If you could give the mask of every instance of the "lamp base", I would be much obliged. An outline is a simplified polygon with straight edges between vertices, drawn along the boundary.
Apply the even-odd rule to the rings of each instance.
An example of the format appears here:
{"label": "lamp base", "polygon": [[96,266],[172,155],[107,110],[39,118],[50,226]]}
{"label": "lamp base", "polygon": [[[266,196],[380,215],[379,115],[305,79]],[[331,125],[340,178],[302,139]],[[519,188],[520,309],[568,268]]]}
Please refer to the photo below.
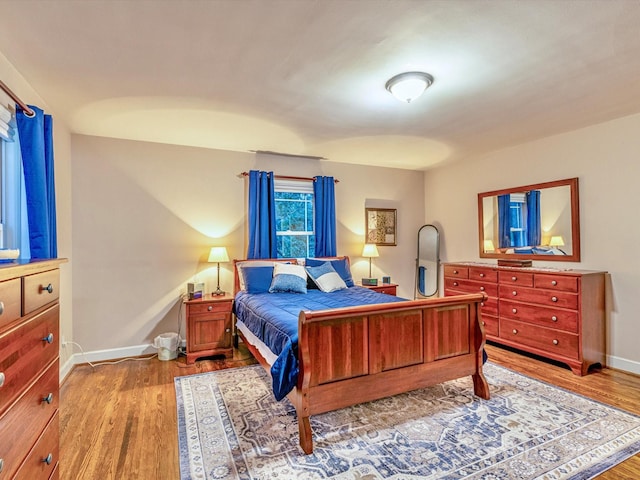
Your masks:
{"label": "lamp base", "polygon": [[218,286],[217,290],[211,293],[212,296],[220,296],[225,295],[226,292],[222,291]]}
{"label": "lamp base", "polygon": [[362,278],[361,282],[363,286],[377,286],[378,284],[378,279],[376,278]]}

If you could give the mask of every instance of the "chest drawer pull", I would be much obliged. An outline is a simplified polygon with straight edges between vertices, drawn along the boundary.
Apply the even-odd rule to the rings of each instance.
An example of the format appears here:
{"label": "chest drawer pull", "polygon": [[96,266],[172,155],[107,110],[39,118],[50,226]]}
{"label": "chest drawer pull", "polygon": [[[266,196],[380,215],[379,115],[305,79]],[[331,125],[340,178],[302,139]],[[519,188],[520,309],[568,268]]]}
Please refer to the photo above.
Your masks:
{"label": "chest drawer pull", "polygon": [[485,305],[484,301],[483,303],[482,301],[480,304],[481,307],[484,307]]}
{"label": "chest drawer pull", "polygon": [[558,298],[554,296],[551,298],[552,302],[557,302],[558,300]]}
{"label": "chest drawer pull", "polygon": [[518,333],[517,329],[513,329],[512,332],[513,334],[517,334]]}
{"label": "chest drawer pull", "polygon": [[517,281],[517,277],[516,276],[512,276],[511,279],[513,281]]}
{"label": "chest drawer pull", "polygon": [[512,313],[515,313],[513,314],[517,313],[517,309],[515,308],[513,308],[512,311]]}
{"label": "chest drawer pull", "polygon": [[456,270],[454,270],[453,273],[457,275],[459,272]]}
{"label": "chest drawer pull", "polygon": [[481,321],[481,325],[484,326],[485,326],[485,322],[483,321]]}
{"label": "chest drawer pull", "polygon": [[512,291],[512,295],[515,296],[517,295],[517,291]]}
{"label": "chest drawer pull", "polygon": [[4,461],[1,457],[0,459],[0,473],[2,472],[4,465]]}
{"label": "chest drawer pull", "polygon": [[41,285],[39,291],[40,289],[40,293],[44,292],[45,291],[49,293],[49,294],[53,293],[53,287],[51,283],[50,283],[45,287]]}
{"label": "chest drawer pull", "polygon": [[557,316],[553,315],[551,318],[551,319],[553,322],[557,322],[558,319]]}
{"label": "chest drawer pull", "polygon": [[5,378],[5,374],[2,372],[0,372],[0,386],[1,388],[4,384]]}
{"label": "chest drawer pull", "polygon": [[210,311],[214,310],[212,309],[214,308],[210,305],[211,306],[208,306],[207,310]]}
{"label": "chest drawer pull", "polygon": [[50,392],[47,396],[42,398],[42,402],[46,402],[47,404],[51,404],[53,400],[53,394],[51,393]]}
{"label": "chest drawer pull", "polygon": [[556,339],[554,339],[552,343],[555,345],[558,345],[559,341]]}
{"label": "chest drawer pull", "polygon": [[50,452],[46,457],[42,459],[42,462],[47,463],[45,464],[49,465],[52,463],[53,459],[53,456]]}
{"label": "chest drawer pull", "polygon": [[480,291],[484,291],[485,289],[484,285],[483,287],[482,285],[480,288]]}
{"label": "chest drawer pull", "polygon": [[42,338],[42,341],[44,341],[50,344],[53,343],[54,339],[54,337],[53,333],[49,333],[47,336]]}
{"label": "chest drawer pull", "polygon": [[556,286],[557,285],[557,281],[553,280],[551,282],[552,286]]}
{"label": "chest drawer pull", "polygon": [[0,314],[1,316],[4,312],[4,302],[0,301]]}
{"label": "chest drawer pull", "polygon": [[483,277],[484,279],[485,275],[484,273],[480,273],[480,275],[479,275],[482,279]]}
{"label": "chest drawer pull", "polygon": [[458,286],[459,285],[458,282],[453,282],[454,287],[455,286]]}

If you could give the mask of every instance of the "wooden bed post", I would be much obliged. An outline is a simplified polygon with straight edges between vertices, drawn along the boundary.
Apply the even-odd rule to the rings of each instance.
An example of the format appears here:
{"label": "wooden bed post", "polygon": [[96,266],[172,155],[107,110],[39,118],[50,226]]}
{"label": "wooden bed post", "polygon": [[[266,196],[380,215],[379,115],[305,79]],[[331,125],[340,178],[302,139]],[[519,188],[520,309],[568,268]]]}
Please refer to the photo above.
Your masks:
{"label": "wooden bed post", "polygon": [[[482,321],[480,303],[473,303],[473,318],[474,330],[476,361],[476,371],[472,376],[474,387],[474,394],[479,397],[488,400],[490,397],[490,392],[488,383],[483,372],[485,337],[485,333]],[[482,301],[486,301],[487,295]]]}
{"label": "wooden bed post", "polygon": [[311,373],[310,364],[310,360],[308,330],[304,324],[305,315],[304,312],[300,312],[298,320],[298,331],[299,335],[298,344],[298,357],[299,367],[298,382],[296,396],[296,408],[298,419],[300,446],[307,455],[312,453],[313,449],[313,443],[312,432],[310,424],[310,411],[309,390]]}

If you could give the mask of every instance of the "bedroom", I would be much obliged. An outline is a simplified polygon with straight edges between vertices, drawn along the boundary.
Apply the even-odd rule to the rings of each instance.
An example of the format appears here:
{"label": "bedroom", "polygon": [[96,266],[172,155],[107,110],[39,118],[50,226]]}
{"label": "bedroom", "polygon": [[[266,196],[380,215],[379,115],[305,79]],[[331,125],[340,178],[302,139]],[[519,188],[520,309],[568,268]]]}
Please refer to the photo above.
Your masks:
{"label": "bedroom", "polygon": [[[238,152],[201,146],[170,145],[157,142],[79,133],[64,121],[55,108],[63,103],[73,82],[63,82],[51,96],[45,94],[47,78],[32,66],[21,66],[15,45],[6,37],[9,23],[19,25],[22,13],[15,2],[3,2],[0,47],[0,78],[28,103],[50,110],[56,120],[55,135],[59,255],[71,260],[61,268],[61,336],[82,346],[92,361],[153,352],[149,345],[157,333],[175,331],[184,287],[197,276],[211,290],[216,281],[215,270],[205,262],[209,246],[226,245],[232,259],[244,255],[244,217],[243,182],[236,175],[252,168],[271,169],[282,175],[311,176],[319,174],[331,175],[341,180],[336,189],[338,208],[338,252],[351,256],[355,277],[365,276],[369,264],[361,255],[365,206],[398,209],[398,246],[380,248],[380,257],[374,260],[374,276],[390,275],[399,286],[399,295],[411,296],[417,231],[421,224],[434,223],[442,227],[442,260],[477,260],[476,194],[493,189],[572,177],[580,177],[582,261],[569,267],[606,270],[611,274],[609,316],[607,320],[607,363],[613,367],[640,375],[640,355],[637,350],[640,268],[635,252],[640,226],[626,220],[633,211],[633,195],[640,173],[636,155],[639,150],[640,109],[637,79],[639,74],[637,36],[627,39],[619,62],[593,74],[605,76],[589,86],[596,97],[583,112],[584,98],[571,96],[564,84],[567,99],[563,105],[548,105],[540,92],[540,102],[551,112],[522,117],[538,121],[538,137],[514,142],[505,133],[501,145],[488,150],[479,147],[467,153],[464,159],[421,170],[284,158],[259,157],[245,150],[259,147],[248,145]],[[637,2],[617,2],[619,23],[638,21]],[[61,349],[62,377],[68,373],[74,363],[85,361],[76,348]],[[575,126],[566,129],[561,121],[573,109],[582,113]],[[222,287],[229,291],[232,277],[231,265],[222,265]],[[439,77],[421,100],[428,101],[438,85]],[[618,29],[605,29],[614,46]],[[464,130],[473,126],[448,123],[447,128]],[[137,86],[123,96],[147,94]],[[174,113],[169,119],[178,123],[187,121]],[[487,116],[507,115],[488,108]],[[99,82],[94,76],[82,83]],[[25,51],[39,52],[32,44]]]}

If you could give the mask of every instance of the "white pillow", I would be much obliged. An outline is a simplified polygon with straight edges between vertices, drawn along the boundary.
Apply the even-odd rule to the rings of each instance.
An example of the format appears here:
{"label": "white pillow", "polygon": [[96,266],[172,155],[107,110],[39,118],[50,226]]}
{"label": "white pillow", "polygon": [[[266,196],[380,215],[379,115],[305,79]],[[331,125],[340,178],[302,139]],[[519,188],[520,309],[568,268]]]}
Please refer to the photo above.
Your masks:
{"label": "white pillow", "polygon": [[321,265],[313,267],[311,266],[305,267],[309,276],[322,292],[328,293],[347,288],[346,284],[339,274],[335,270],[330,262],[326,262]]}

